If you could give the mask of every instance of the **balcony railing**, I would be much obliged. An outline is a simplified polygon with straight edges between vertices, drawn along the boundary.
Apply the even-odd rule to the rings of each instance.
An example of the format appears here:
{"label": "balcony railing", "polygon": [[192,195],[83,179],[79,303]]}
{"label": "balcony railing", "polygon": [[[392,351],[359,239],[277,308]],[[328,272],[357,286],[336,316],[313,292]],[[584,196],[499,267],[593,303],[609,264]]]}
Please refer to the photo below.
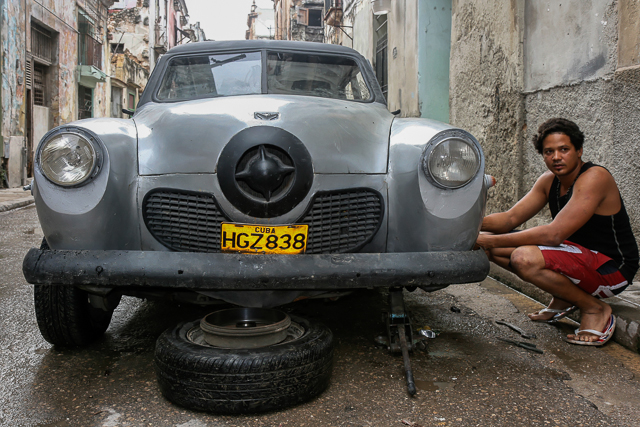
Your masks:
{"label": "balcony railing", "polygon": [[102,44],[97,40],[92,37],[88,34],[79,34],[80,42],[80,65],[90,65],[96,67],[97,69],[101,69],[102,59]]}

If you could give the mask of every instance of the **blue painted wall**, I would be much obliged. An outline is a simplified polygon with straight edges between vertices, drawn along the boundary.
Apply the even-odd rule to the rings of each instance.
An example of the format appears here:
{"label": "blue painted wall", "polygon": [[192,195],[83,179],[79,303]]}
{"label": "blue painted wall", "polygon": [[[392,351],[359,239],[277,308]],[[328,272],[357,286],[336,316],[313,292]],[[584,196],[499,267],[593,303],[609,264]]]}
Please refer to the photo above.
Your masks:
{"label": "blue painted wall", "polygon": [[449,63],[450,57],[452,0],[418,0],[418,78],[420,113],[421,117],[429,118],[449,123]]}

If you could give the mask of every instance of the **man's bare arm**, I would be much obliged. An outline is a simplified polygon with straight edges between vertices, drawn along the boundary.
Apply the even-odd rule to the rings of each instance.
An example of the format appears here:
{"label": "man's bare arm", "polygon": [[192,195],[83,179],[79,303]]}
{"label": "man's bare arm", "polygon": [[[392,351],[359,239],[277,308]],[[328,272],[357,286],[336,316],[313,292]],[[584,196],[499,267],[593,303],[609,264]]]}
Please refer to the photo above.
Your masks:
{"label": "man's bare arm", "polygon": [[531,190],[509,210],[505,212],[497,213],[486,216],[483,220],[481,231],[485,231],[498,234],[508,233],[510,231],[521,225],[535,215],[546,205],[548,196],[547,192],[553,178],[550,173],[546,173],[539,177]]}
{"label": "man's bare arm", "polygon": [[540,245],[557,246],[565,240],[586,223],[593,215],[609,194],[613,194],[617,197],[617,188],[610,174],[601,168],[592,168],[581,176],[575,183],[571,199],[550,224],[536,227],[516,233],[497,235],[481,234],[478,238],[477,244],[485,249],[500,247],[517,247],[527,245]]}

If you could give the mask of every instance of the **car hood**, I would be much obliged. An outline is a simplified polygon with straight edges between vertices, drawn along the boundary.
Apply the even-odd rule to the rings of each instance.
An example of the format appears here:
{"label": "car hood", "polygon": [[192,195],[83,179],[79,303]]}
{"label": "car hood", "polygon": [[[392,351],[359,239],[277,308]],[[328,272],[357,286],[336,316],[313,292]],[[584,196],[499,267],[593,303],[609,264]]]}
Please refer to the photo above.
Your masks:
{"label": "car hood", "polygon": [[389,145],[389,136],[393,116],[380,103],[367,103],[297,96],[250,95],[171,103],[149,103],[135,113],[134,119],[138,133],[139,174],[144,175],[183,173],[216,173],[221,152],[233,136],[244,129],[256,126],[271,126],[280,128],[294,135],[304,144],[310,154],[314,173],[325,174],[355,173],[372,174],[386,173]]}

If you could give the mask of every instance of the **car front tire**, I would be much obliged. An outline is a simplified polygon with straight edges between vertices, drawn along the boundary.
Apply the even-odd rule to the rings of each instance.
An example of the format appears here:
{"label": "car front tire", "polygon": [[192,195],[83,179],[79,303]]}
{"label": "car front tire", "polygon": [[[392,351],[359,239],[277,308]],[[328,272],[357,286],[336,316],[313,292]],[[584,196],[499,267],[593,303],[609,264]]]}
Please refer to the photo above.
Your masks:
{"label": "car front tire", "polygon": [[[103,335],[109,325],[114,310],[104,310],[90,305],[88,293],[76,287],[52,284],[34,285],[34,303],[37,322],[41,333],[45,340],[57,347],[75,348],[85,346]],[[43,239],[40,249],[49,249],[47,242]]]}

